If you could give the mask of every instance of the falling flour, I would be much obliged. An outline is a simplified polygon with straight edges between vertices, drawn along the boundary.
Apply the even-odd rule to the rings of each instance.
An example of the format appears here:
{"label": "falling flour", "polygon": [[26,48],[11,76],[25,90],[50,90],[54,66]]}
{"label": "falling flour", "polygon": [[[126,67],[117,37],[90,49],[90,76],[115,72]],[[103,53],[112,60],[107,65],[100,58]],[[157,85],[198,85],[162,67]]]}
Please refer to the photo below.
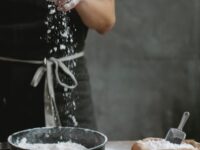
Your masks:
{"label": "falling flour", "polygon": [[[75,50],[78,44],[77,43],[74,39],[74,33],[77,32],[75,25],[73,25],[71,21],[69,16],[64,12],[58,11],[55,5],[52,0],[48,1],[47,0],[48,6],[47,5],[49,12],[46,19],[45,24],[47,29],[46,34],[44,38],[50,47],[49,51],[49,55],[55,57],[60,57],[69,56],[75,54]],[[65,107],[64,105],[65,110],[64,114],[67,115],[69,119],[70,119],[74,126],[78,126],[78,123],[74,114],[77,107],[76,106],[76,102],[75,102],[78,98],[77,96],[73,96],[73,90],[71,89],[63,89],[63,95],[65,102],[66,100]],[[70,60],[72,61],[65,62],[66,67],[75,75],[74,69],[75,69],[77,63],[76,60]],[[70,85],[74,83],[71,83],[71,79],[69,79],[65,76],[61,76],[61,82],[66,82]],[[59,87],[60,86],[56,84],[54,85]],[[66,12],[70,14],[72,12]]]}
{"label": "falling flour", "polygon": [[141,144],[145,147],[143,148],[146,148],[150,150],[171,150],[184,149],[197,150],[196,148],[189,144],[183,143],[179,145],[180,144],[174,144],[169,142],[165,140],[148,140],[146,141],[139,141],[137,142]]}
{"label": "falling flour", "polygon": [[52,144],[48,144],[34,143],[36,144],[27,143],[27,139],[25,138],[23,138],[18,144],[19,147],[21,148],[33,150],[87,150],[87,148],[80,144],[74,143],[72,143],[71,141],[65,142],[61,142]]}

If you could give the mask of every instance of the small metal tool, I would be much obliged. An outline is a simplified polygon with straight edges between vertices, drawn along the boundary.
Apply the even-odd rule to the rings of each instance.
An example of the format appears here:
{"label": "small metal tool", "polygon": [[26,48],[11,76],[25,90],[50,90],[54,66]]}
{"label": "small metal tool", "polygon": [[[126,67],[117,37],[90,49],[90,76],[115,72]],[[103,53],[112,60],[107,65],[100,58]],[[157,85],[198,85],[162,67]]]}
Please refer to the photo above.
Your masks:
{"label": "small metal tool", "polygon": [[165,138],[165,140],[175,144],[181,144],[184,139],[185,141],[186,135],[186,134],[187,133],[183,132],[183,128],[185,125],[190,115],[190,113],[188,112],[184,112],[183,116],[179,125],[178,128],[173,128],[169,129],[169,130]]}

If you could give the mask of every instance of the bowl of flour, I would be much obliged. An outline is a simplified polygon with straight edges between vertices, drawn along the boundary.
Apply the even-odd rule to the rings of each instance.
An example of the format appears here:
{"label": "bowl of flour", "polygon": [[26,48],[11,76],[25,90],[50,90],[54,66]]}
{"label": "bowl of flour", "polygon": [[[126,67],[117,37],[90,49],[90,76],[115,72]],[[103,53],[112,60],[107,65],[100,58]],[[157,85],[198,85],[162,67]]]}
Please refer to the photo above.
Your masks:
{"label": "bowl of flour", "polygon": [[42,128],[37,128],[29,129],[21,131],[14,133],[8,137],[8,141],[11,150],[103,150],[105,149],[105,145],[107,141],[107,137],[103,133],[93,130],[83,128],[69,127],[44,127]]}

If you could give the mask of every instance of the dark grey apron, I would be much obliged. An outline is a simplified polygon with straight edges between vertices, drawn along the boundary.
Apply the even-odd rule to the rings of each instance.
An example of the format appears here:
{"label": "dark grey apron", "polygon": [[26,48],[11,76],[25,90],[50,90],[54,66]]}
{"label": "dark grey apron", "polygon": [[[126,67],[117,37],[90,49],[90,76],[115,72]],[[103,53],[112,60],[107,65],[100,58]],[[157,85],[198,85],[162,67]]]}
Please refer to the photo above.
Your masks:
{"label": "dark grey apron", "polygon": [[[30,83],[36,70],[38,69],[38,65],[22,63],[16,63],[5,61],[0,61],[0,69],[1,67],[0,79],[0,141],[6,141],[8,135],[17,131],[29,128],[45,126],[44,111],[44,77],[36,88],[33,88]],[[51,53],[48,51],[56,44],[52,41],[47,44],[45,40],[41,40],[40,37],[44,37],[47,30],[43,22],[44,22],[47,14],[47,5],[45,0],[7,0],[1,3],[2,11],[7,7],[8,12],[1,12],[0,29],[0,56],[29,60],[42,60],[46,57],[53,57],[57,58],[64,57],[68,53],[63,51],[58,51]],[[73,72],[78,82],[78,86],[74,90],[65,89],[54,80],[54,85],[55,97],[62,125],[63,126],[76,126],[95,129],[96,127],[93,110],[90,89],[88,72],[87,71],[85,58],[81,57],[74,62],[65,62],[65,66],[69,66],[73,63],[77,63],[73,69]],[[82,51],[87,33],[87,29],[82,23],[80,18],[76,12],[73,11],[67,15],[70,20],[70,27],[72,28],[77,27],[73,34],[76,45],[73,53],[77,53]],[[61,71],[59,71],[59,75],[63,82],[70,84],[72,81]],[[66,43],[67,46],[73,46],[72,43]]]}

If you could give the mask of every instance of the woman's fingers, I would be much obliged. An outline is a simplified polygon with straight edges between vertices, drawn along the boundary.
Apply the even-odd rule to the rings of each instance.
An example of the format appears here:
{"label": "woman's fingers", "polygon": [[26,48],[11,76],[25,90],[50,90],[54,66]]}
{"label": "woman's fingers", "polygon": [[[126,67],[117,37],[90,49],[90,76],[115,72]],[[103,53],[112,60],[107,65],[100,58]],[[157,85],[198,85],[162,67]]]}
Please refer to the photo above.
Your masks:
{"label": "woman's fingers", "polygon": [[59,11],[62,11],[66,12],[74,8],[80,1],[81,0],[57,0],[56,4],[58,8]]}
{"label": "woman's fingers", "polygon": [[68,11],[76,6],[76,3],[73,1],[69,3],[66,3],[63,5],[63,9],[65,12]]}
{"label": "woman's fingers", "polygon": [[57,0],[57,4],[60,8],[61,7],[66,3],[69,3],[74,0]]}
{"label": "woman's fingers", "polygon": [[54,2],[57,7],[58,10],[61,11],[67,12],[68,11],[74,8],[80,1],[81,0],[50,0],[50,1]]}

